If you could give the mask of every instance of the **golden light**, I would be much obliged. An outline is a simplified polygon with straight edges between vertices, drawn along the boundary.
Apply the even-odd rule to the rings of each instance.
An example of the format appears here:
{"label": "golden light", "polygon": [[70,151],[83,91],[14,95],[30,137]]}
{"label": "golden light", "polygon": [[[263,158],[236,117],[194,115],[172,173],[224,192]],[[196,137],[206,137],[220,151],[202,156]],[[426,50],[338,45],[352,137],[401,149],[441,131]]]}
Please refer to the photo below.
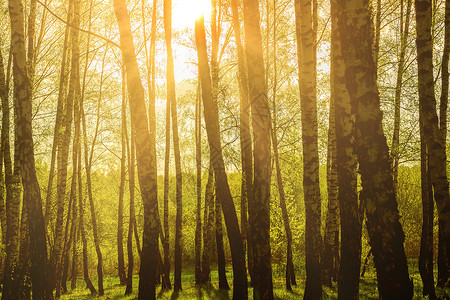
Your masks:
{"label": "golden light", "polygon": [[194,28],[195,20],[203,14],[206,20],[207,18],[208,20],[211,9],[211,5],[210,1],[206,0],[173,0],[173,13],[172,20],[174,29]]}

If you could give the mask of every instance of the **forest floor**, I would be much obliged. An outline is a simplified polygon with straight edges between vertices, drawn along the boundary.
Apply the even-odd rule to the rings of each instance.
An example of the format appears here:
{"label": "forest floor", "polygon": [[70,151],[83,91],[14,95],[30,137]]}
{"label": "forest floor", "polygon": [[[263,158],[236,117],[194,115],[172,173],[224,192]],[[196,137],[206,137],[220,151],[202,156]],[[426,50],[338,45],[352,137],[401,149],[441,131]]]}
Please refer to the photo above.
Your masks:
{"label": "forest floor", "polygon": [[[157,298],[174,300],[177,299],[217,299],[221,300],[232,299],[232,291],[222,291],[218,289],[218,282],[217,273],[214,269],[211,273],[212,279],[212,283],[201,287],[195,287],[194,271],[185,271],[182,275],[182,285],[183,289],[180,293],[176,293],[172,290],[162,290],[157,286]],[[133,278],[133,294],[124,297],[125,287],[118,285],[118,276],[105,276],[104,283],[105,292],[104,296],[91,296],[89,290],[85,289],[84,281],[80,279],[77,283],[77,288],[69,294],[63,295],[61,300],[72,300],[77,299],[86,300],[90,299],[94,300],[126,300],[137,299],[138,283],[138,277],[136,274]],[[304,275],[297,278],[297,286],[293,286],[293,292],[285,290],[284,277],[280,276],[274,276],[273,280],[274,288],[274,298],[286,300],[295,299],[301,299],[303,294],[305,281]],[[367,269],[365,276],[360,281],[360,299],[378,299],[377,284],[375,270],[372,266]],[[422,299],[422,282],[418,271],[417,264],[409,264],[410,275],[414,284],[414,299]],[[323,292],[323,299],[337,299],[337,284],[333,283],[333,288],[324,287]],[[449,299],[450,289],[446,288],[435,291],[440,299]],[[231,268],[226,272],[230,286],[232,282]],[[252,289],[249,289],[249,299],[253,298]],[[92,280],[95,287],[97,283],[95,276]],[[171,279],[173,284],[173,277]]]}

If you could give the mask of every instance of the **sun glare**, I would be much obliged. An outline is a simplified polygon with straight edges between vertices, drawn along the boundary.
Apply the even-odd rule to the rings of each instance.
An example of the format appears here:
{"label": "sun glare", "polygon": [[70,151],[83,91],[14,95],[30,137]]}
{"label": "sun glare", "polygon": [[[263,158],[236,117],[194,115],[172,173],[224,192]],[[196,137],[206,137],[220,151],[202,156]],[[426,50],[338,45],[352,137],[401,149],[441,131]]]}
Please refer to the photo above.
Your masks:
{"label": "sun glare", "polygon": [[172,17],[173,27],[177,29],[192,28],[194,27],[195,21],[198,18],[203,14],[205,16],[205,20],[209,18],[210,11],[211,9],[210,5],[210,1],[204,0],[175,0],[173,3],[173,15]]}

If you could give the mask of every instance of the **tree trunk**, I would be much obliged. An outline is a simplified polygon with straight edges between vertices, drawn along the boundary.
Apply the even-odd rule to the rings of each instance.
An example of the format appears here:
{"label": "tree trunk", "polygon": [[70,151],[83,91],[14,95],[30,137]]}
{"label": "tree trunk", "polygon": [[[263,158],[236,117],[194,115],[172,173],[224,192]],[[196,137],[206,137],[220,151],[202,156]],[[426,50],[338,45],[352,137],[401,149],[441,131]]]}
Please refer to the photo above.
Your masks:
{"label": "tree trunk", "polygon": [[339,15],[337,9],[338,4],[336,0],[331,0],[331,67],[330,71],[331,81],[331,101],[334,102],[335,108],[334,116],[336,140],[336,167],[338,183],[338,194],[341,230],[341,243],[340,258],[338,280],[338,299],[359,299],[359,277],[361,245],[361,235],[362,221],[359,211],[357,188],[357,159],[355,151],[355,116],[352,110],[350,98],[345,83],[345,67],[341,44],[339,26]]}
{"label": "tree trunk", "polygon": [[197,195],[196,218],[195,241],[195,280],[197,285],[205,282],[201,266],[201,257],[202,233],[201,210],[201,178],[202,174],[201,165],[201,127],[200,88],[200,84],[198,85],[197,94],[195,108],[195,135],[196,157],[196,189]]}
{"label": "tree trunk", "polygon": [[252,281],[255,299],[273,299],[273,290],[271,260],[270,237],[270,209],[269,205],[270,199],[271,157],[270,152],[271,143],[269,131],[271,127],[266,85],[260,26],[260,18],[258,0],[245,0],[244,5],[244,22],[249,91],[249,101],[251,105],[252,117],[254,166],[253,179],[253,194],[248,204],[253,264],[252,270],[253,274]]}
{"label": "tree trunk", "polygon": [[67,285],[69,266],[70,248],[72,243],[73,235],[69,229],[72,221],[73,209],[73,202],[74,202],[73,198],[69,198],[68,211],[66,221],[64,237],[64,245],[62,257],[62,272],[61,285],[62,293],[64,294],[68,292]]}
{"label": "tree trunk", "polygon": [[159,227],[159,221],[157,195],[157,180],[156,165],[153,163],[155,158],[156,152],[151,149],[150,135],[145,107],[144,90],[140,77],[131,30],[130,19],[128,14],[125,0],[114,0],[114,7],[119,26],[121,46],[127,72],[127,80],[131,111],[131,117],[135,125],[138,175],[142,199],[144,207],[144,227],[142,251],[139,281],[139,299],[155,299],[155,281],[157,262]]}
{"label": "tree trunk", "polygon": [[[219,285],[219,289],[225,290],[229,290],[230,288],[227,280],[225,268],[226,264],[223,241],[223,232],[222,217],[221,206],[216,196],[215,203],[215,236],[217,253],[218,269]],[[217,192],[217,186],[216,189]]]}
{"label": "tree trunk", "polygon": [[233,267],[233,297],[237,299],[248,299],[247,280],[245,265],[245,258],[243,244],[237,217],[226,174],[221,145],[219,120],[217,103],[213,101],[210,71],[208,61],[204,23],[203,18],[197,18],[195,25],[195,37],[197,49],[199,68],[199,76],[201,80],[202,94],[205,122],[210,150],[210,155],[215,174],[217,190],[217,197],[221,204],[224,215],[231,251]]}
{"label": "tree trunk", "polygon": [[338,2],[339,20],[339,33],[341,38],[342,52],[345,64],[345,79],[350,98],[352,110],[355,114],[356,140],[356,152],[360,168],[361,180],[363,189],[360,195],[366,209],[368,230],[377,273],[379,296],[383,298],[398,299],[409,299],[413,296],[412,283],[409,278],[408,269],[403,243],[404,235],[399,219],[396,197],[393,187],[393,181],[388,148],[382,125],[382,113],[380,109],[380,100],[378,91],[375,61],[372,47],[373,35],[370,6],[368,0],[349,0]]}
{"label": "tree trunk", "polygon": [[271,132],[273,149],[273,153],[275,161],[276,176],[278,191],[280,199],[280,205],[285,232],[287,245],[286,254],[285,282],[287,290],[292,291],[292,287],[291,284],[296,284],[295,279],[295,274],[293,266],[292,253],[292,233],[286,204],[286,200],[279,158],[278,146],[277,127],[277,109],[276,105],[277,85],[277,61],[276,24],[276,18],[277,14],[276,7],[276,0],[274,0],[273,3],[274,15],[273,38],[273,70],[274,68],[272,90],[273,88],[273,100],[272,98],[273,111],[271,128]]}
{"label": "tree trunk", "polygon": [[330,98],[329,121],[327,155],[327,188],[328,200],[324,238],[324,242],[321,262],[322,268],[322,283],[328,287],[332,287],[332,278],[336,278],[337,269],[335,269],[336,263],[339,259],[339,256],[334,256],[340,252],[335,250],[339,248],[339,239],[335,240],[335,236],[339,236],[339,211],[338,190],[337,159],[336,136],[336,127],[335,123],[336,117],[335,111],[336,109],[335,98],[332,94]]}
{"label": "tree trunk", "polygon": [[397,72],[397,79],[395,91],[394,106],[394,128],[392,142],[391,153],[393,169],[394,189],[398,195],[398,177],[399,155],[400,125],[401,92],[402,91],[403,77],[406,49],[409,32],[409,27],[411,6],[412,2],[411,0],[407,0],[407,8],[406,12],[404,26],[403,23],[403,0],[401,2],[400,25],[400,47],[399,60]]}
{"label": "tree trunk", "polygon": [[[1,144],[2,153],[1,154],[2,158],[0,162],[0,167],[5,166],[6,206],[3,197],[3,190],[2,193],[2,237],[6,252],[6,258],[3,273],[3,294],[7,297],[18,297],[17,291],[11,290],[15,287],[13,285],[14,267],[15,261],[18,257],[19,232],[20,202],[15,186],[15,176],[13,175],[10,145],[10,113],[8,96],[9,90],[9,83],[3,71],[3,62],[1,68],[2,96],[2,110],[3,114],[2,121]],[[9,74],[9,66],[7,72]],[[14,91],[16,92],[16,87]]]}
{"label": "tree trunk", "polygon": [[[106,46],[102,64],[101,74],[100,78],[96,127],[92,144],[89,155],[87,140],[86,118],[84,111],[84,98],[86,83],[86,75],[88,67],[88,61],[90,45],[90,35],[88,35],[86,55],[85,65],[80,103],[80,111],[83,130],[84,152],[85,159],[86,179],[91,217],[93,235],[95,248],[97,256],[97,269],[98,293],[100,296],[104,295],[103,280],[103,261],[98,234],[97,221],[92,189],[91,174],[93,156],[100,120],[100,112],[104,72],[105,60],[108,49]],[[91,0],[89,6],[89,20],[88,31],[90,31],[92,22],[92,0]],[[81,158],[81,142],[80,144],[80,160]],[[78,171],[81,172],[81,167]]]}
{"label": "tree trunk", "polygon": [[[50,283],[52,288],[59,288],[59,284],[61,271],[61,260],[63,244],[63,225],[67,175],[67,169],[69,152],[70,140],[72,128],[72,117],[74,101],[79,97],[79,83],[80,85],[79,64],[80,51],[79,44],[79,31],[72,28],[70,40],[71,48],[71,68],[68,94],[66,100],[66,108],[61,126],[61,142],[58,146],[57,159],[57,212],[54,232],[54,245],[52,253],[50,256],[50,268],[51,272]],[[80,21],[80,0],[71,0],[68,4],[73,6],[73,17],[70,23],[75,27],[79,27]]]}
{"label": "tree trunk", "polygon": [[28,214],[26,206],[22,206],[20,229],[20,245],[18,267],[18,277],[17,281],[18,295],[21,300],[31,299],[30,262],[30,242],[29,237],[28,218]]}
{"label": "tree trunk", "polygon": [[253,182],[252,157],[252,142],[250,130],[250,106],[249,99],[248,82],[244,50],[242,43],[240,28],[239,10],[237,0],[232,0],[231,5],[233,21],[233,26],[237,50],[238,66],[238,74],[240,94],[241,99],[240,106],[240,142],[241,152],[242,174],[241,197],[241,229],[245,252],[246,246],[248,249],[248,267],[250,278],[253,278],[251,256],[250,254],[251,248],[249,236],[250,236],[250,231],[248,221],[248,203],[254,200],[250,200],[253,196]]}
{"label": "tree trunk", "polygon": [[55,168],[57,152],[61,146],[62,140],[62,124],[64,117],[64,103],[65,90],[67,82],[66,69],[67,58],[70,27],[69,26],[71,20],[72,8],[73,8],[72,1],[69,1],[69,8],[67,16],[67,22],[65,30],[63,47],[60,72],[59,77],[59,84],[56,116],[53,141],[48,183],[47,186],[47,192],[45,206],[45,224],[46,230],[51,217],[52,202],[53,190],[53,181],[55,174]]}
{"label": "tree trunk", "polygon": [[44,221],[40,191],[36,175],[31,121],[32,117],[31,94],[32,87],[27,76],[26,59],[24,36],[24,30],[23,7],[21,1],[9,0],[9,11],[11,23],[12,51],[14,58],[14,75],[15,89],[22,92],[17,93],[17,114],[18,140],[20,140],[19,153],[21,163],[20,166],[22,177],[22,182],[24,189],[24,204],[29,213],[28,222],[30,233],[31,265],[32,291],[33,299],[46,299],[51,297],[47,287],[47,251]]}
{"label": "tree trunk", "polygon": [[[445,24],[444,47],[442,58],[442,78],[440,103],[439,124],[441,137],[441,143],[444,148],[444,152],[446,155],[447,127],[447,115],[448,97],[449,75],[448,67],[450,47],[450,1],[445,1]],[[449,270],[448,261],[444,256],[446,255],[445,240],[441,225],[439,225],[438,264],[438,284],[445,284],[448,279]]]}
{"label": "tree trunk", "polygon": [[[169,186],[170,180],[169,176],[170,158],[170,108],[170,101],[166,101],[165,129],[165,151],[164,174],[164,189],[163,202],[164,210],[163,214],[164,230],[164,235],[165,239],[163,244],[164,256],[164,266],[166,274],[170,275],[170,271],[169,232]],[[167,280],[166,288],[171,290],[170,276]]]}
{"label": "tree trunk", "polygon": [[176,175],[176,204],[177,208],[175,230],[175,259],[174,282],[174,290],[177,291],[182,289],[181,277],[182,261],[182,247],[181,243],[182,233],[182,183],[181,162],[179,142],[178,132],[177,111],[175,88],[174,69],[172,47],[172,0],[164,0],[164,22],[165,38],[167,54],[167,99],[171,104],[172,129],[173,133],[173,141]]}
{"label": "tree trunk", "polygon": [[[423,217],[419,262],[419,270],[423,285],[423,296],[429,295],[432,300],[436,298],[434,286],[433,265],[433,221],[434,213],[433,194],[429,168],[428,152],[425,141],[423,126],[421,126],[420,135],[421,133],[421,179],[422,201],[422,213]],[[440,262],[438,258],[438,268]],[[445,261],[445,269],[447,265]]]}
{"label": "tree trunk", "polygon": [[[135,225],[134,214],[135,188],[135,131],[135,127],[134,122],[135,121],[131,120],[131,128],[130,141],[127,139],[128,158],[129,181],[130,201],[130,206],[129,211],[130,215],[129,220],[129,224],[127,242],[128,264],[127,281],[125,295],[128,295],[132,293],[132,280],[134,264],[133,249],[132,241],[133,239],[133,226]],[[130,146],[128,149],[128,144]]]}
{"label": "tree trunk", "polygon": [[302,117],[302,134],[304,174],[303,179],[306,223],[305,239],[306,255],[306,284],[304,297],[311,299],[321,299],[322,295],[321,280],[320,252],[321,246],[321,204],[319,182],[318,138],[316,86],[316,64],[315,37],[313,23],[315,23],[312,12],[313,8],[310,0],[295,0],[295,6],[298,62],[299,72],[299,83]]}
{"label": "tree trunk", "polygon": [[204,216],[203,239],[203,247],[202,266],[203,278],[204,282],[208,282],[211,280],[210,275],[210,261],[213,251],[213,237],[214,215],[214,172],[213,167],[211,161],[210,163],[208,175],[208,180],[205,189],[205,203]]}
{"label": "tree trunk", "polygon": [[125,68],[123,65],[122,70],[122,95],[121,118],[121,143],[122,147],[121,154],[121,176],[119,190],[118,217],[117,245],[118,247],[118,268],[119,280],[121,285],[126,285],[126,279],[124,259],[123,244],[123,206],[125,186],[126,168],[126,147],[125,137],[127,128],[126,121],[126,79]]}

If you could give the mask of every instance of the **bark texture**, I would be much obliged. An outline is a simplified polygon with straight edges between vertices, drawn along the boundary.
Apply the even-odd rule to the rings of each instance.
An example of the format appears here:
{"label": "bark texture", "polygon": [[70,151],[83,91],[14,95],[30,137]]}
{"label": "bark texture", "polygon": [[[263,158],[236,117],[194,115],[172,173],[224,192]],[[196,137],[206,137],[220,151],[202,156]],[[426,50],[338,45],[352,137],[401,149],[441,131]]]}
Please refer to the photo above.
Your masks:
{"label": "bark texture", "polygon": [[365,205],[370,243],[377,272],[379,296],[386,299],[410,299],[413,294],[412,283],[409,277],[407,263],[403,244],[404,234],[399,219],[398,207],[394,190],[388,148],[382,125],[382,113],[380,109],[380,101],[376,79],[376,66],[372,47],[373,35],[370,5],[368,0],[347,0],[338,2],[339,20],[339,33],[341,37],[342,51],[345,64],[345,79],[355,117],[356,137],[356,152],[360,168],[362,189],[360,196]]}

